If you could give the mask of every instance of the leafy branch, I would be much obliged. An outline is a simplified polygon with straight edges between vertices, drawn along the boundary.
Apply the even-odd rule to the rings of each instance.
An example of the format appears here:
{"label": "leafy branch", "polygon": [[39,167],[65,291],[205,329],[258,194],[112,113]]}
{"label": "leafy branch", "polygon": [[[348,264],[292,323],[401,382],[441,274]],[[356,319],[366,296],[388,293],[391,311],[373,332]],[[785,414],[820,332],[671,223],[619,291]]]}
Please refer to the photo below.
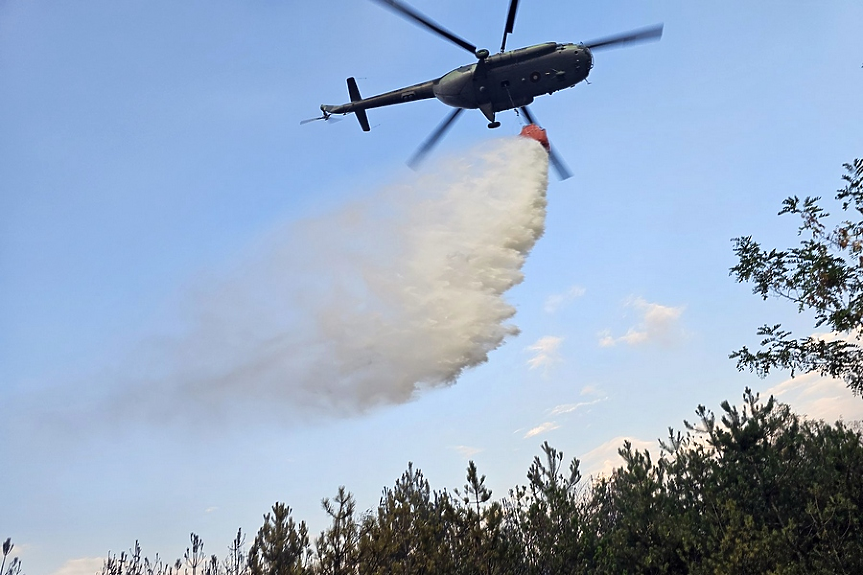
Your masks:
{"label": "leafy branch", "polygon": [[[807,197],[802,200],[795,196],[787,198],[779,215],[791,214],[800,217],[798,236],[802,238],[799,246],[781,250],[764,248],[750,236],[734,238],[734,251],[739,261],[729,272],[739,281],[753,283],[753,292],[764,299],[775,297],[796,303],[799,313],[809,309],[815,313],[815,328],[827,327],[838,337],[829,339],[812,336],[796,339],[779,325],[761,327],[757,334],[763,337],[760,350],[753,353],[746,347],[730,354],[740,370],[748,369],[763,377],[773,369],[788,369],[792,374],[816,372],[822,375],[844,379],[849,388],[857,394],[863,393],[863,348],[849,340],[860,341],[863,331],[863,219],[845,219],[830,229],[825,222],[831,215],[820,206],[820,197]],[[844,165],[846,172],[842,177],[847,185],[835,195],[844,213],[863,218],[863,160],[859,159]]]}

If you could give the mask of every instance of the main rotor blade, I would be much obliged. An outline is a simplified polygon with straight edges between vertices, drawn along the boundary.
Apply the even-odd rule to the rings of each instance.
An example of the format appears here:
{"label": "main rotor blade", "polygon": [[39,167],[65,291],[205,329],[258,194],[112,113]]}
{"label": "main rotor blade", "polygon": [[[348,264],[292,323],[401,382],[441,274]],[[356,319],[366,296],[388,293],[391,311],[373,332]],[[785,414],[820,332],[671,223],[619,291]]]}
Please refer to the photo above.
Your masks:
{"label": "main rotor blade", "polygon": [[660,24],[652,27],[637,30],[584,43],[584,45],[591,50],[595,50],[599,48],[608,48],[625,44],[651,40],[661,38],[664,26]]}
{"label": "main rotor blade", "polygon": [[518,0],[511,0],[507,18],[501,46],[500,51],[504,52],[508,34],[513,32],[514,23],[518,4]]}
{"label": "main rotor blade", "polygon": [[556,152],[554,148],[550,148],[549,155],[549,161],[556,171],[560,180],[564,180],[569,179],[572,175],[568,168]]}
{"label": "main rotor blade", "polygon": [[421,14],[411,7],[396,0],[374,0],[377,2],[388,6],[407,18],[416,22],[464,49],[475,55],[477,50],[476,46],[455,35],[428,18]]}
{"label": "main rotor blade", "polygon": [[463,110],[462,108],[456,108],[435,130],[423,143],[407,164],[413,169],[416,169],[430,150],[434,147],[453,123]]}
{"label": "main rotor blade", "polygon": [[[559,179],[565,180],[573,176],[572,174],[566,165],[558,155],[553,147],[549,143],[549,162],[558,174]],[[527,106],[522,106],[520,109],[529,123],[539,126],[532,114]]]}

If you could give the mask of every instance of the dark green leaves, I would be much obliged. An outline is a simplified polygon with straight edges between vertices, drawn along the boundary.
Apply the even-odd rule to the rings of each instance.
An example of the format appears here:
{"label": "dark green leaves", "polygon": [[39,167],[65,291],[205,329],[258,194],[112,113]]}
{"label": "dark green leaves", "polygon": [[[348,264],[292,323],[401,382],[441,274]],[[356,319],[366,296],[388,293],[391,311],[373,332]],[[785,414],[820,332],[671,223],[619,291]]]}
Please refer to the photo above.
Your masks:
{"label": "dark green leaves", "polygon": [[[797,304],[798,312],[811,311],[815,317],[815,329],[826,327],[831,331],[826,337],[792,338],[790,332],[782,330],[780,325],[764,326],[757,333],[763,337],[760,350],[753,354],[746,346],[730,355],[740,369],[749,369],[764,377],[774,368],[790,370],[792,374],[815,372],[825,376],[842,378],[855,393],[863,393],[863,350],[858,343],[863,332],[863,221],[843,220],[830,229],[825,224],[830,215],[820,206],[820,197],[790,197],[785,200],[780,215],[790,214],[800,217],[798,235],[802,238],[799,245],[785,250],[765,250],[749,236],[734,239],[734,250],[739,263],[730,270],[739,282],[753,283],[753,292],[765,299],[770,296],[786,299]],[[847,172],[843,178],[848,184],[835,195],[845,213],[852,209],[858,217],[863,216],[863,159],[844,166]]]}

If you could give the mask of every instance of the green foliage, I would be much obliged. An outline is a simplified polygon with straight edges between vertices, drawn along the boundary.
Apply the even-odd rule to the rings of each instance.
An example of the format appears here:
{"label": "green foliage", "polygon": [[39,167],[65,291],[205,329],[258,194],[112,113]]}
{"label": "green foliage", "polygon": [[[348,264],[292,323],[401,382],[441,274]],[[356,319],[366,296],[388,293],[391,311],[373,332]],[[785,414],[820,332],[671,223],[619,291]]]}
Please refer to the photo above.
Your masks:
{"label": "green foliage", "polygon": [[297,524],[291,516],[291,508],[282,503],[278,502],[273,505],[272,512],[264,515],[264,524],[259,530],[250,551],[249,558],[250,574],[255,575],[306,575],[310,573],[311,552],[307,528],[304,520]]}
{"label": "green foliage", "polygon": [[511,539],[505,531],[503,506],[498,502],[491,502],[492,491],[485,486],[485,475],[480,476],[474,461],[469,461],[463,493],[455,490],[456,498],[450,499],[445,523],[453,566],[453,573],[474,574],[490,574],[507,573],[516,563],[517,557]]}
{"label": "green foliage", "polygon": [[223,562],[225,575],[248,575],[249,571],[248,563],[248,559],[244,552],[245,544],[245,536],[242,531],[242,529],[238,529],[237,535],[228,548],[230,552]]}
{"label": "green foliage", "polygon": [[452,568],[451,557],[442,543],[446,540],[445,521],[452,500],[447,493],[434,492],[420,470],[415,470],[410,463],[407,469],[392,489],[385,488],[376,513],[368,515],[363,522],[359,544],[359,572],[370,575],[385,574],[399,575],[404,574],[443,573]]}
{"label": "green foliage", "polygon": [[312,555],[305,523],[296,524],[287,505],[276,503],[258,532],[246,563],[240,531],[223,563],[203,554],[203,543],[194,533],[183,560],[170,564],[142,557],[138,544],[127,554],[109,556],[101,575],[220,575],[272,574],[331,575],[436,575],[679,574],[706,575],[746,573],[783,575],[863,573],[863,435],[840,422],[833,424],[803,419],[772,397],[763,401],[748,388],[739,407],[722,401],[718,415],[699,405],[695,423],[684,422],[685,431],[670,430],[657,459],[626,442],[619,451],[624,463],[608,476],[583,485],[577,458],[565,466],[563,453],[544,443],[527,472],[527,485],[515,487],[504,500],[496,502],[473,461],[469,462],[463,489],[434,491],[421,471],[410,465],[393,487],[384,489],[378,508],[358,517],[354,497],[343,487],[321,503],[332,523],[317,537]]}
{"label": "green foliage", "polygon": [[[166,563],[156,554],[153,559],[143,556],[140,544],[137,540],[134,546],[128,553],[122,552],[118,555],[109,553],[102,567],[101,575],[179,575],[184,561],[178,558],[174,563]],[[198,536],[191,534],[193,538]]]}
{"label": "green foliage", "polygon": [[843,339],[810,337],[795,339],[779,325],[766,325],[759,328],[758,335],[763,337],[760,350],[753,353],[746,347],[731,354],[740,369],[748,368],[763,376],[775,368],[788,369],[793,375],[797,372],[816,372],[822,375],[840,378],[857,394],[863,392],[863,347],[848,340],[853,338],[857,343],[863,335],[863,160],[857,159],[851,164],[845,164],[845,187],[837,192],[836,199],[849,217],[830,230],[824,222],[830,215],[819,205],[820,197],[807,197],[802,201],[797,197],[786,198],[779,214],[795,214],[802,220],[797,233],[802,238],[798,247],[781,250],[765,250],[749,236],[734,239],[734,250],[740,262],[730,270],[738,281],[754,283],[753,292],[765,299],[771,295],[797,303],[798,311],[811,310],[815,316],[815,328],[826,326],[831,332],[847,337]]}
{"label": "green foliage", "polygon": [[248,575],[249,569],[244,550],[245,537],[240,528],[235,539],[228,548],[229,554],[220,562],[216,555],[206,556],[203,551],[205,542],[195,533],[190,533],[190,545],[186,550],[183,557],[172,562],[165,562],[157,553],[152,559],[143,555],[138,540],[128,552],[122,552],[118,555],[109,552],[103,564],[100,575],[188,575],[199,572],[203,575]]}
{"label": "green foliage", "polygon": [[191,533],[190,538],[191,546],[187,548],[184,555],[184,559],[187,569],[191,569],[192,575],[196,575],[198,568],[202,566],[206,560],[203,550],[204,544],[202,539],[196,533]]}
{"label": "green foliage", "polygon": [[348,575],[356,571],[359,534],[359,527],[355,515],[356,504],[352,494],[346,491],[345,486],[340,486],[334,501],[326,498],[322,500],[322,507],[332,520],[332,525],[327,530],[323,531],[316,541],[317,571],[323,575]]}
{"label": "green foliage", "polygon": [[3,542],[2,549],[2,562],[0,562],[0,575],[20,575],[21,571],[21,561],[16,557],[11,559],[8,569],[6,567],[7,560],[14,546],[14,545],[9,537]]}
{"label": "green foliage", "polygon": [[583,503],[578,489],[581,478],[578,459],[572,460],[566,472],[563,467],[564,455],[545,442],[542,446],[546,461],[536,456],[527,473],[529,485],[516,487],[510,492],[509,523],[509,533],[516,538],[523,572],[531,574],[564,573],[576,573],[584,558],[583,518],[584,514]]}

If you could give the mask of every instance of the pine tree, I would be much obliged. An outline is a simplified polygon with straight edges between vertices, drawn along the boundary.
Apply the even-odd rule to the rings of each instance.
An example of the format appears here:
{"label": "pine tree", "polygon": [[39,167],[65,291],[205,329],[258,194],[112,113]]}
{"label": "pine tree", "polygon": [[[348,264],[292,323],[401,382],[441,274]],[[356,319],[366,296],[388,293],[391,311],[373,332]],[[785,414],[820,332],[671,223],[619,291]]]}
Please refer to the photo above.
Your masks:
{"label": "pine tree", "polygon": [[249,567],[252,575],[306,575],[310,574],[311,550],[309,544],[308,530],[303,520],[297,525],[291,516],[291,508],[281,502],[273,504],[272,513],[265,514],[263,526],[259,530],[249,553]]}
{"label": "pine tree", "polygon": [[356,573],[359,535],[359,526],[355,517],[356,503],[351,493],[347,491],[344,486],[340,486],[334,501],[327,498],[322,500],[322,507],[332,520],[332,525],[326,530],[322,532],[316,543],[317,565],[319,573],[323,575],[348,575]]}

